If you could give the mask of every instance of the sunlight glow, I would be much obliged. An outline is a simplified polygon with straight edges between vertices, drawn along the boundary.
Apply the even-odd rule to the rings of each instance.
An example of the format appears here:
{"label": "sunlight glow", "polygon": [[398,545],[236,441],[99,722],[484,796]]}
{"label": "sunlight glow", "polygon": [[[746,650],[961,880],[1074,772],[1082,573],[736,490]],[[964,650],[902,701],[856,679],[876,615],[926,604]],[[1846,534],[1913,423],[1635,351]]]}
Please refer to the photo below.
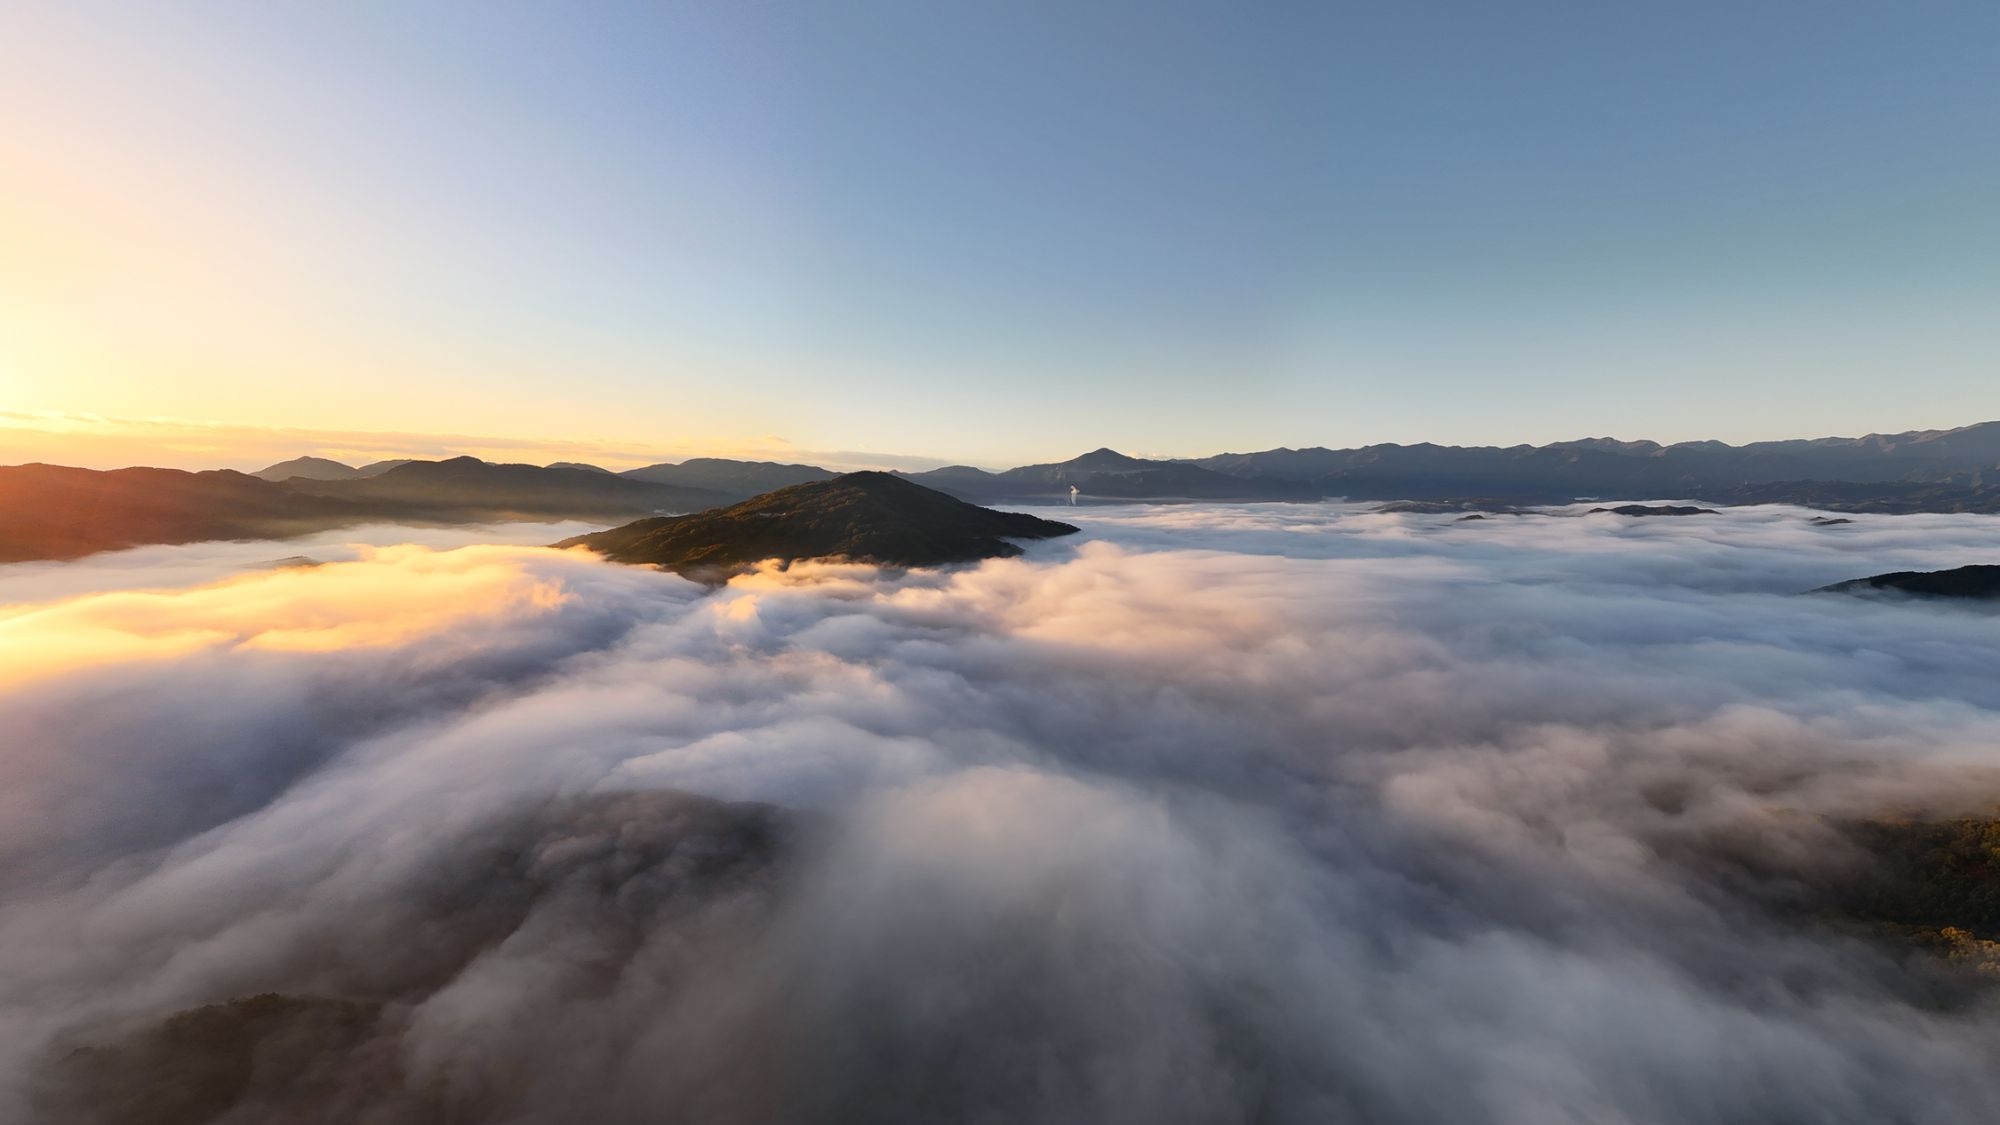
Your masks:
{"label": "sunlight glow", "polygon": [[186,590],[113,592],[0,609],[0,689],[17,687],[92,665],[177,659],[220,648],[282,652],[321,652],[394,646],[482,619],[533,618],[563,605],[569,597],[559,581],[530,575],[520,563],[537,549],[484,547],[437,551],[414,545],[373,549],[361,561],[272,569]]}

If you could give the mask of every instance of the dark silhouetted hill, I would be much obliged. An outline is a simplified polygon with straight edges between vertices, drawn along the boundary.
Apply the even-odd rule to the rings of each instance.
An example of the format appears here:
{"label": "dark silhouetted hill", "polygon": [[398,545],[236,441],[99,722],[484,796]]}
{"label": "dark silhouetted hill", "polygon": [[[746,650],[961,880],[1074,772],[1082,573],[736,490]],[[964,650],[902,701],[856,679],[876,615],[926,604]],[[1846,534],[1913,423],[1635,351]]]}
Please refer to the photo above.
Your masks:
{"label": "dark silhouetted hill", "polygon": [[1011,539],[1039,539],[1074,533],[1074,526],[1027,515],[985,509],[886,472],[862,472],[784,488],[733,506],[686,516],[645,519],[617,528],[564,541],[558,547],[586,546],[618,562],[655,565],[704,578],[719,577],[767,559],[838,558],[885,565],[927,566],[1017,555],[1022,551]]}
{"label": "dark silhouetted hill", "polygon": [[1716,514],[1715,509],[1694,506],[1678,505],[1652,505],[1631,504],[1612,507],[1598,507],[1590,509],[1587,514],[1596,514],[1605,513],[1631,517],[1684,516],[1707,514]]}
{"label": "dark silhouetted hill", "polygon": [[1873,591],[1892,591],[1927,597],[1971,599],[2000,598],[2000,565],[1968,565],[1951,569],[1927,572],[1907,571],[1886,573],[1837,583],[1821,588],[1818,592],[1862,593]]}

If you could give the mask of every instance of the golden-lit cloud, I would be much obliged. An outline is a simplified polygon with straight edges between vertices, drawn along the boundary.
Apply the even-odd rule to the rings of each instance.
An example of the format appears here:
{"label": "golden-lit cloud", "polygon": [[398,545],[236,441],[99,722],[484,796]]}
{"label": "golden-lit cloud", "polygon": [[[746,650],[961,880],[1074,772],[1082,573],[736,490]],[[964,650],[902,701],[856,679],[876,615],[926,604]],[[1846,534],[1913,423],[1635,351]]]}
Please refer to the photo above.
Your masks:
{"label": "golden-lit cloud", "polygon": [[128,661],[165,661],[219,648],[282,652],[319,652],[398,645],[482,619],[518,619],[549,612],[568,598],[560,579],[532,573],[522,562],[541,550],[477,546],[442,552],[410,545],[369,549],[359,561],[272,569],[186,590],[105,592],[44,603],[0,608],[0,687],[18,686],[80,668]]}

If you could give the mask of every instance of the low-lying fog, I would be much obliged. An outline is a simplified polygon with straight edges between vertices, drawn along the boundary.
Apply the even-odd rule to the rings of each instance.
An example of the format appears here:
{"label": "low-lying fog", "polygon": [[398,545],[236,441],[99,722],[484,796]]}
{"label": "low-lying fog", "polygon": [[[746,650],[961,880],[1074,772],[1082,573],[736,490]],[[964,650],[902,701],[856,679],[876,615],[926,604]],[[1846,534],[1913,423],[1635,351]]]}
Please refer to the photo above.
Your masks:
{"label": "low-lying fog", "polygon": [[1864,517],[1826,528],[1782,507],[1655,518],[1386,516],[1336,504],[1061,509],[1085,533],[970,569],[890,575],[830,564],[746,576],[713,593],[678,577],[535,547],[579,528],[519,525],[481,533],[372,529],[288,542],[156,548],[0,571],[0,1119],[80,1120],[63,1069],[184,1009],[264,993],[361,1001],[335,1032],[292,1030],[283,1073],[234,1090],[236,1120],[309,1119],[273,1106],[307,1088],[325,1120],[851,1122],[1967,1122],[2000,1119],[2000,1013],[1984,991],[1945,992],[1883,945],[1790,908],[1815,874],[1859,861],[1826,818],[1991,810],[2000,793],[2000,616],[1974,608],[1799,592],[1862,574],[2000,560],[2000,520],[1967,516]]}

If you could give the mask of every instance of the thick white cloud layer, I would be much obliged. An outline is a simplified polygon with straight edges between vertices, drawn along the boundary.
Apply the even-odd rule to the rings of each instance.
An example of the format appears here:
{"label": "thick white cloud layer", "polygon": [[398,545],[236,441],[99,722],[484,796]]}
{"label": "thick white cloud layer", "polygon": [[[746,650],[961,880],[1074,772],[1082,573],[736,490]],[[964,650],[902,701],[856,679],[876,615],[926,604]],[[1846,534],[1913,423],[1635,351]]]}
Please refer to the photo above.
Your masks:
{"label": "thick white cloud layer", "polygon": [[[0,1118],[19,1119],[51,1057],[175,1010],[267,991],[389,1001],[407,1084],[491,1120],[1563,1121],[1969,1121],[2000,1113],[2000,1015],[1978,994],[1940,1002],[1875,946],[1772,913],[1791,875],[1855,861],[1824,816],[1992,808],[2000,789],[2000,616],[1969,608],[1798,593],[1880,570],[1996,561],[2000,524],[1973,516],[1870,517],[1824,529],[1777,507],[1687,518],[1497,518],[1469,523],[1327,505],[1064,509],[1086,534],[972,569],[894,574],[831,564],[757,573],[712,593],[676,577],[527,546],[351,546],[353,535],[300,544],[192,545],[0,573]],[[787,809],[675,803],[666,790]],[[330,561],[314,569],[261,569],[292,553]]]}

